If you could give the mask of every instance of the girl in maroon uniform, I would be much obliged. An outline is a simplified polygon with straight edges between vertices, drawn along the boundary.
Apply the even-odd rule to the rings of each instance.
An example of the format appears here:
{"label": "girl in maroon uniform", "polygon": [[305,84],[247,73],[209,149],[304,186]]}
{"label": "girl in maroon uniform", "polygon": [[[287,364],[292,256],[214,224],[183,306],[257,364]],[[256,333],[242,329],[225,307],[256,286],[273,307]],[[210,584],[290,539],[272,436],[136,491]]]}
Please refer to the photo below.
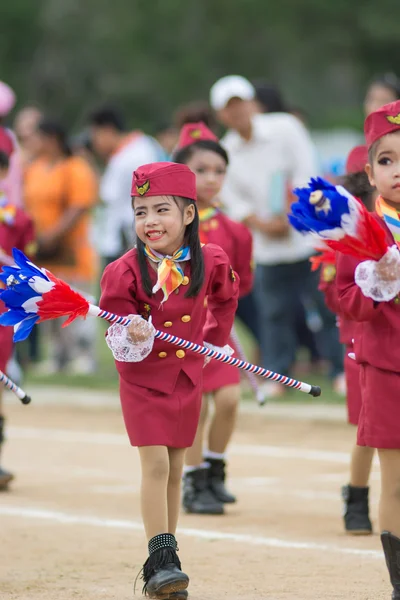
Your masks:
{"label": "girl in maroon uniform", "polygon": [[[138,447],[142,469],[141,504],[144,525],[149,544],[149,557],[143,568],[144,590],[153,598],[187,598],[188,576],[181,571],[175,536],[180,506],[180,488],[186,447],[192,446],[200,415],[204,358],[154,338],[154,327],[199,344],[205,341],[219,347],[227,343],[237,305],[238,281],[227,256],[219,247],[211,244],[201,246],[198,233],[199,219],[196,203],[196,178],[187,166],[170,163],[157,163],[140,167],[133,175],[132,195],[138,246],[105,268],[101,283],[101,305],[103,309],[122,315],[132,315],[132,323],[127,329],[115,324],[108,329],[107,340],[115,358],[120,380],[120,397],[126,428],[132,445]],[[207,305],[212,307],[213,320],[206,323]]]}
{"label": "girl in maroon uniform", "polygon": [[376,199],[376,218],[386,231],[386,240],[391,249],[380,261],[362,261],[341,254],[338,259],[337,282],[341,313],[350,319],[359,321],[354,347],[355,356],[360,368],[360,379],[362,402],[358,431],[358,445],[378,449],[381,471],[380,526],[382,543],[393,589],[392,600],[400,600],[400,405],[399,401],[400,381],[400,347],[398,343],[400,331],[400,117],[400,100],[386,105],[371,113],[365,121],[365,133],[369,154],[369,163],[366,168],[371,185],[375,185],[380,196]]}
{"label": "girl in maroon uniform", "polygon": [[[358,425],[362,402],[359,378],[360,367],[354,359],[354,340],[357,334],[357,322],[343,317],[340,312],[336,279],[336,266],[332,263],[322,265],[319,289],[324,293],[327,307],[338,315],[338,320],[341,343],[345,346],[344,364],[346,380],[346,397],[348,418],[349,424]],[[351,455],[349,484],[342,488],[342,495],[345,503],[344,518],[345,529],[350,534],[355,535],[372,534],[372,527],[369,515],[369,489],[368,485],[374,452],[373,448],[355,444]],[[368,159],[368,151],[366,146],[357,146],[350,152],[346,162],[346,175],[340,180],[340,184],[365,204],[370,211],[373,207],[373,201],[376,193],[374,188],[370,185],[365,169]]]}
{"label": "girl in maroon uniform", "polygon": [[[183,505],[185,512],[203,514],[222,514],[224,510],[224,503],[231,503],[237,500],[225,487],[225,471],[226,451],[234,430],[238,405],[240,398],[240,372],[231,366],[214,361],[205,366],[203,380],[203,400],[200,420],[194,444],[187,452],[184,480]],[[233,221],[218,209],[216,199],[223,183],[228,162],[227,152],[220,146],[218,139],[202,122],[185,124],[181,131],[178,146],[173,158],[176,162],[186,164],[196,175],[197,200],[200,218],[200,240],[206,244],[212,243],[219,245],[227,254],[235,271],[240,275],[240,297],[250,293],[253,282],[252,255],[252,237],[250,231],[242,224]],[[203,446],[208,408],[208,400],[211,395],[214,401],[214,412],[208,431],[207,448],[203,454]]]}

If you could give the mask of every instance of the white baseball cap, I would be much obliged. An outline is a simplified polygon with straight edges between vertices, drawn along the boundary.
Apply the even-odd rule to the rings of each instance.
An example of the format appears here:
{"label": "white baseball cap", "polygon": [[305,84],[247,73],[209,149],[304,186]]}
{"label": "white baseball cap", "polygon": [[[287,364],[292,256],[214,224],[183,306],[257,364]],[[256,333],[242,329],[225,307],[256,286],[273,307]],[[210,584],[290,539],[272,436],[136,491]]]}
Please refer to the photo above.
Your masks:
{"label": "white baseball cap", "polygon": [[210,91],[210,104],[214,110],[220,110],[224,108],[231,98],[239,98],[243,100],[252,100],[255,96],[255,90],[252,84],[244,77],[237,75],[229,75],[218,80],[212,87]]}

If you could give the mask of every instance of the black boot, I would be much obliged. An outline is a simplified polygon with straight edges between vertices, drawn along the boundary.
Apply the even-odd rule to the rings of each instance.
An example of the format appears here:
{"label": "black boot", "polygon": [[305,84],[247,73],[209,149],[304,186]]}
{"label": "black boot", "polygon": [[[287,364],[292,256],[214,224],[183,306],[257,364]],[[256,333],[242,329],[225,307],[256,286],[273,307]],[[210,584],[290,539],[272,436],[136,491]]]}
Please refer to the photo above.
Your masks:
{"label": "black boot", "polygon": [[167,533],[154,536],[149,542],[149,557],[143,567],[143,573],[142,577],[144,582],[143,593],[147,595],[151,598],[167,597],[172,594],[185,590],[188,586],[189,580],[188,576],[181,571],[181,564],[177,554],[177,543],[175,538],[172,534]]}
{"label": "black boot", "polygon": [[226,475],[225,470],[226,462],[222,459],[207,458],[205,460],[210,465],[208,474],[209,476],[209,486],[216,498],[223,503],[235,503],[238,499],[226,489],[225,484]]}
{"label": "black boot", "polygon": [[372,525],[369,516],[369,504],[368,499],[369,491],[369,487],[356,487],[349,485],[342,487],[342,496],[345,504],[344,511],[344,522],[346,531],[350,534],[355,535],[367,535],[372,533]]}
{"label": "black boot", "polygon": [[390,577],[391,583],[393,587],[392,600],[400,600],[400,539],[389,532],[385,531],[381,535],[381,540]]}
{"label": "black boot", "polygon": [[[8,489],[8,485],[14,478],[13,474],[5,470],[0,466],[0,491],[4,491]],[[1,448],[4,442],[4,426],[5,420],[3,416],[0,416],[0,451],[1,453]]]}
{"label": "black boot", "polygon": [[224,509],[223,505],[215,496],[209,488],[208,473],[208,468],[199,467],[192,471],[185,473],[183,480],[183,507],[185,512],[195,514],[202,514],[219,515],[224,513]]}

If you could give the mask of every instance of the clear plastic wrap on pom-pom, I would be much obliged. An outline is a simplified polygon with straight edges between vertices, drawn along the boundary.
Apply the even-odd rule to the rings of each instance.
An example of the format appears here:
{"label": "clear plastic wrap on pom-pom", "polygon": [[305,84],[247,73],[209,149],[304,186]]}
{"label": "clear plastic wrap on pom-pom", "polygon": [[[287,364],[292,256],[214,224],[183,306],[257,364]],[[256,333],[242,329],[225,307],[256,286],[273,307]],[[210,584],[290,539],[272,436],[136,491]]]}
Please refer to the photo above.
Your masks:
{"label": "clear plastic wrap on pom-pom", "polygon": [[[131,320],[137,319],[139,326],[143,329],[142,334],[148,339],[138,342],[133,342],[127,327],[119,324],[112,324],[107,331],[106,340],[108,346],[112,352],[115,360],[122,362],[139,362],[145,359],[151,352],[153,347],[155,336],[155,329],[151,324],[138,315],[134,315]],[[146,333],[150,334],[147,337]]]}
{"label": "clear plastic wrap on pom-pom", "polygon": [[[355,274],[355,282],[360,288],[364,296],[372,299],[377,302],[387,302],[393,300],[400,292],[400,278],[396,278],[396,274],[400,271],[400,252],[396,246],[392,246],[379,261],[368,260],[362,262],[356,267]],[[382,277],[382,267],[389,277],[387,279]]]}

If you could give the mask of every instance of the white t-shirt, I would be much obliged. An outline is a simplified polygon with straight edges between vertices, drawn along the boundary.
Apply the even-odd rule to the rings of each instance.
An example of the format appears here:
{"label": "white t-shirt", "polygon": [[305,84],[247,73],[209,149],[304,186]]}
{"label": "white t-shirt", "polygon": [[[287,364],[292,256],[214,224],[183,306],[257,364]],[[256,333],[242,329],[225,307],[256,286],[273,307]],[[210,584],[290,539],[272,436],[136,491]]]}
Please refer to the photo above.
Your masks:
{"label": "white t-shirt", "polygon": [[104,205],[99,234],[99,251],[102,256],[107,257],[119,256],[124,250],[123,243],[123,237],[133,243],[134,237],[133,212],[131,204],[131,188],[133,171],[139,166],[150,163],[165,160],[165,156],[162,149],[154,138],[140,133],[127,144],[122,147],[120,151],[114,154],[109,161],[100,182],[100,197]]}
{"label": "white t-shirt", "polygon": [[[257,115],[253,119],[253,134],[251,140],[246,141],[235,131],[229,131],[221,142],[228,152],[230,162],[221,197],[231,218],[240,221],[253,214],[262,219],[286,212],[286,194],[287,184],[293,187],[305,185],[309,178],[318,174],[315,149],[310,136],[305,128],[297,118],[287,113],[270,113]],[[312,252],[310,241],[290,227],[290,233],[283,238],[273,239],[258,231],[254,231],[254,257],[257,264],[276,264],[297,262],[306,259]]]}

